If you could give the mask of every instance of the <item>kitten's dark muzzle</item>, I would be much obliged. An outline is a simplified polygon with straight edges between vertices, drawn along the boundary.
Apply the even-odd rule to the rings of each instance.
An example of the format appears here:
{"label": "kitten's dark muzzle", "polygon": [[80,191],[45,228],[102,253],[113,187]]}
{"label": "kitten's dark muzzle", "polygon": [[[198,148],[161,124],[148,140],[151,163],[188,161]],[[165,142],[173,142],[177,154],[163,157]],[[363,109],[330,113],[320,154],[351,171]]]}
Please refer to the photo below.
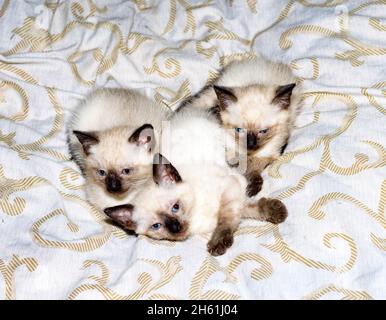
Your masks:
{"label": "kitten's dark muzzle", "polygon": [[181,223],[178,220],[178,219],[168,217],[168,218],[165,219],[165,225],[168,230],[172,233],[179,233],[182,229]]}
{"label": "kitten's dark muzzle", "polygon": [[247,133],[247,149],[252,150],[253,150],[257,149],[258,145],[258,139],[256,135],[257,134],[251,133]]}
{"label": "kitten's dark muzzle", "polygon": [[117,193],[122,191],[122,185],[120,179],[114,175],[110,174],[109,174],[106,179],[106,188],[108,192],[113,193]]}

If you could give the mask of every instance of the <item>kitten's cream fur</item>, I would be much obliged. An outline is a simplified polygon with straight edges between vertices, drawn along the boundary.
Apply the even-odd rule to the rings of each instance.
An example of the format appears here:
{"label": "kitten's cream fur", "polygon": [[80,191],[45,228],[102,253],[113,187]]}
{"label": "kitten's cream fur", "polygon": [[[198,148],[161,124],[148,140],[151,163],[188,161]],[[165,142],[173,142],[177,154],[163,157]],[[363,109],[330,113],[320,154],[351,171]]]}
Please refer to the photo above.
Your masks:
{"label": "kitten's cream fur", "polygon": [[188,108],[174,115],[170,123],[170,134],[163,132],[161,164],[156,162],[153,166],[153,174],[154,182],[149,182],[136,196],[130,203],[125,205],[106,209],[106,213],[125,228],[134,231],[139,234],[144,234],[156,239],[182,240],[191,235],[208,233],[212,235],[208,245],[208,250],[214,255],[222,255],[233,242],[233,235],[239,224],[242,215],[278,223],[284,220],[286,216],[286,210],[283,204],[278,200],[261,198],[256,204],[248,204],[245,191],[247,183],[245,177],[227,165],[225,154],[225,146],[229,137],[224,131],[215,118],[206,111]]}
{"label": "kitten's cream fur", "polygon": [[[222,122],[223,127],[230,129],[239,128],[244,129],[238,134],[239,138],[248,138],[247,145],[251,141],[248,151],[248,166],[246,174],[249,181],[248,192],[251,197],[260,190],[262,181],[260,174],[265,167],[280,156],[283,147],[287,142],[293,128],[293,124],[302,102],[302,88],[289,67],[283,64],[272,62],[260,57],[249,60],[236,61],[230,64],[224,69],[214,85],[203,89],[200,93],[183,103],[182,107],[202,108],[216,110]],[[261,133],[268,129],[267,133]]]}
{"label": "kitten's cream fur", "polygon": [[[85,187],[87,199],[94,205],[101,210],[108,207],[120,204],[133,196],[140,187],[151,175],[152,162],[160,132],[162,121],[168,118],[170,114],[167,108],[157,104],[146,97],[134,91],[122,89],[98,89],[89,96],[77,107],[70,122],[68,135],[70,151],[74,159],[81,169],[85,177]],[[106,172],[105,176],[99,175],[100,169]],[[145,125],[145,129],[138,129]],[[108,189],[111,184],[113,188]]]}

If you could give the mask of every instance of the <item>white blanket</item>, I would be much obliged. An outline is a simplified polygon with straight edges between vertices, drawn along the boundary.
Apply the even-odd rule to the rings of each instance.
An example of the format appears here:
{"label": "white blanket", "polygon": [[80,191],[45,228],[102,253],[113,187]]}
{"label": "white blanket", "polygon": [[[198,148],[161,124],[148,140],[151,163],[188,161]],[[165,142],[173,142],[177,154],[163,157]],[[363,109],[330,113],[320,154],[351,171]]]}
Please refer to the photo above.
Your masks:
{"label": "white blanket", "polygon": [[[268,299],[386,299],[386,149],[386,5],[385,1],[305,0],[257,0],[211,1],[207,0],[65,1],[18,1],[0,0],[0,299],[7,299]],[[66,122],[79,100],[96,87],[118,87],[137,88],[156,100],[175,108],[182,99],[196,92],[216,75],[217,70],[233,59],[251,56],[256,53],[289,64],[302,80],[306,89],[304,108],[285,154],[266,170],[263,194],[282,199],[289,209],[288,221],[278,226],[249,220],[242,223],[232,248],[223,256],[216,258],[206,252],[207,239],[196,237],[180,243],[156,242],[143,237],[132,237],[109,223],[85,201],[79,169],[69,159],[66,143]]]}

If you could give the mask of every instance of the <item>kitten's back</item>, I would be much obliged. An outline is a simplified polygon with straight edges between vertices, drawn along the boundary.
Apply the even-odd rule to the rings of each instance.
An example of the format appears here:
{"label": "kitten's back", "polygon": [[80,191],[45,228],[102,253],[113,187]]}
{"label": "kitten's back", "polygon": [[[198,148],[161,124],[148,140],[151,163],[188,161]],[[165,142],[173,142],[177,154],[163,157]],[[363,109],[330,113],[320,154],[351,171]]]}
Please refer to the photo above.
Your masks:
{"label": "kitten's back", "polygon": [[282,85],[295,82],[296,80],[290,68],[284,64],[275,62],[269,61],[262,57],[258,57],[251,59],[247,59],[239,61],[235,61],[231,63],[224,69],[223,73],[217,82],[218,85],[228,87],[234,87],[247,86],[255,84],[272,85]]}
{"label": "kitten's back", "polygon": [[75,111],[71,123],[72,129],[84,131],[101,131],[120,126],[125,126],[137,128],[145,123],[149,123],[156,127],[160,127],[162,119],[167,118],[170,112],[165,106],[159,105],[145,96],[132,90],[124,89],[98,89],[89,95],[81,105]]}

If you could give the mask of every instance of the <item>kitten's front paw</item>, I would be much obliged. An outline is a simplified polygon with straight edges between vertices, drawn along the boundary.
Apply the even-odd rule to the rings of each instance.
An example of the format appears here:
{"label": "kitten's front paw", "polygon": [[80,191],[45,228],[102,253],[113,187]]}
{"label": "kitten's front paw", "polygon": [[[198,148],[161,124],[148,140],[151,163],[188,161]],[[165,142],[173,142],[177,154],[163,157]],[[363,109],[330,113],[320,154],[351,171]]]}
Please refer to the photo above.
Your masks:
{"label": "kitten's front paw", "polygon": [[259,209],[261,212],[265,220],[274,224],[278,224],[284,222],[288,215],[287,209],[286,208],[284,204],[280,200],[276,199],[265,198],[261,198],[258,202]]}
{"label": "kitten's front paw", "polygon": [[223,230],[220,232],[215,232],[207,245],[208,251],[211,255],[215,256],[219,256],[224,254],[228,248],[232,246],[233,242],[233,234],[228,228],[227,230]]}
{"label": "kitten's front paw", "polygon": [[252,197],[261,191],[263,183],[263,179],[260,174],[256,173],[252,173],[254,174],[249,174],[247,177],[248,182],[247,191],[247,195],[248,197]]}

